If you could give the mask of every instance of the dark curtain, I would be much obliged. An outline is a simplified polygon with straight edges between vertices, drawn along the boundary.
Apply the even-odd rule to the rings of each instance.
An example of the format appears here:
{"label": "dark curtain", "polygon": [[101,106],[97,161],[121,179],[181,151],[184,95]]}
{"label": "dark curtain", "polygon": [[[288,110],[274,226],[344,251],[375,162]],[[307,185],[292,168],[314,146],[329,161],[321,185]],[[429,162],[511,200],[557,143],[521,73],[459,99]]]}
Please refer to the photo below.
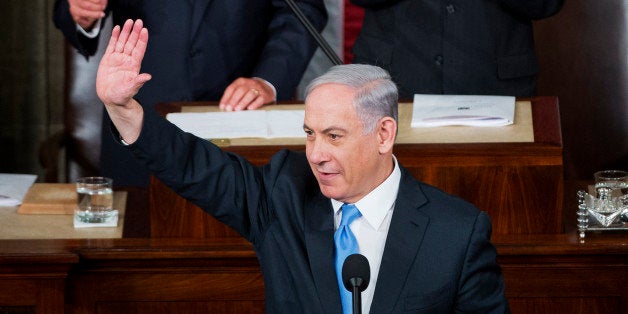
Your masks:
{"label": "dark curtain", "polygon": [[64,40],[61,34],[52,24],[52,7],[54,0],[1,0],[0,5],[0,86],[0,152],[0,172],[11,173],[28,173],[37,174],[41,177],[43,173],[38,160],[39,145],[49,135],[63,128],[62,108],[63,100],[64,65]]}

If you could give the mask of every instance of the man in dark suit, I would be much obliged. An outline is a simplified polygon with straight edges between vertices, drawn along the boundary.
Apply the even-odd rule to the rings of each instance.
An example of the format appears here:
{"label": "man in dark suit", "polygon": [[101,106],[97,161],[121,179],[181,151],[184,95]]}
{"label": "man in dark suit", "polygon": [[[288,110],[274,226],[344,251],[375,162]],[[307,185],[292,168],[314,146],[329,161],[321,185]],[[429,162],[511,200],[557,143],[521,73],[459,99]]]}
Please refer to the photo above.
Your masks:
{"label": "man in dark suit", "polygon": [[532,21],[556,14],[562,6],[564,0],[461,0],[350,0],[354,4],[366,8],[362,28],[353,48],[354,62],[378,65],[388,70],[400,89],[400,97],[410,99],[414,93],[431,94],[465,94],[531,96],[536,95],[536,76],[539,70],[535,53]]}
{"label": "man in dark suit", "polygon": [[[88,57],[96,52],[99,41],[99,29],[102,18],[107,14],[112,14],[114,25],[120,25],[128,19],[142,19],[151,30],[151,42],[142,65],[142,70],[154,74],[155,79],[148,83],[136,97],[145,108],[152,110],[158,102],[181,101],[220,100],[220,105],[226,110],[254,109],[277,100],[292,99],[296,93],[296,87],[316,48],[316,43],[283,0],[115,0],[57,0],[55,4],[54,23],[64,34],[67,40],[82,54]],[[103,175],[112,177],[117,185],[147,185],[149,173],[106,135],[102,138],[101,169]],[[320,32],[326,22],[326,11],[322,0],[296,0],[297,5]],[[109,125],[109,118],[105,115],[104,128]],[[101,44],[106,44],[106,37]]]}
{"label": "man in dark suit", "polygon": [[[496,252],[490,241],[491,226],[488,216],[467,202],[416,180],[398,163],[392,152],[397,130],[397,88],[386,71],[374,66],[357,64],[336,66],[310,84],[307,90],[303,128],[306,134],[306,153],[281,150],[264,166],[258,168],[236,154],[225,152],[209,142],[182,131],[167,121],[143,109],[133,96],[152,75],[139,72],[149,33],[139,20],[133,25],[125,24],[124,29],[114,28],[110,44],[100,63],[97,79],[97,92],[113,120],[113,135],[161,180],[176,191],[237,231],[254,245],[265,279],[266,311],[270,313],[351,313],[351,308],[337,266],[345,249],[349,247],[368,258],[372,277],[362,299],[365,313],[503,313],[508,311],[501,271],[496,261]],[[335,244],[335,234],[355,238],[351,244]],[[351,223],[345,223],[345,209],[358,217]]]}

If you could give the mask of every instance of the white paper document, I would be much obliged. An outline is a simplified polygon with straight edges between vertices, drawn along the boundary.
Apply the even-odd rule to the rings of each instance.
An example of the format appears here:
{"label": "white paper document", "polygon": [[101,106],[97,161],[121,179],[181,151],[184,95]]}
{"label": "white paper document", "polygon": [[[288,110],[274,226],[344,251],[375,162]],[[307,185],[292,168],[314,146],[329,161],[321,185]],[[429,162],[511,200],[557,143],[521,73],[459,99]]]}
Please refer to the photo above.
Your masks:
{"label": "white paper document", "polygon": [[20,205],[25,195],[36,180],[37,176],[30,174],[14,174],[0,173],[0,206],[16,206]]}
{"label": "white paper document", "polygon": [[457,125],[476,126],[488,127],[509,125],[514,123],[515,103],[515,97],[507,96],[452,95],[436,95],[414,94],[413,109],[411,127],[431,127]]}
{"label": "white paper document", "polygon": [[304,110],[248,110],[246,111],[222,112],[195,112],[173,113],[167,114],[166,118],[185,132],[191,133],[201,138],[206,139],[239,138],[267,138],[306,137],[303,130]]}

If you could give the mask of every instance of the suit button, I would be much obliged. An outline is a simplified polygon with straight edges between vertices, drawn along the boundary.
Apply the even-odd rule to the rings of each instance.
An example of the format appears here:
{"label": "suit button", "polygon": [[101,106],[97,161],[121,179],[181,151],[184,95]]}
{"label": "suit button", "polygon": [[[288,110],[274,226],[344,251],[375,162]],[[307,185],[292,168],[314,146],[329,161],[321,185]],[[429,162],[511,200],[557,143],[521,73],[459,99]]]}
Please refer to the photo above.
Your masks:
{"label": "suit button", "polygon": [[452,4],[450,4],[446,6],[446,9],[449,14],[453,14],[455,11],[455,6]]}
{"label": "suit button", "polygon": [[443,57],[441,55],[437,55],[434,59],[434,63],[438,66],[441,66],[443,62]]}

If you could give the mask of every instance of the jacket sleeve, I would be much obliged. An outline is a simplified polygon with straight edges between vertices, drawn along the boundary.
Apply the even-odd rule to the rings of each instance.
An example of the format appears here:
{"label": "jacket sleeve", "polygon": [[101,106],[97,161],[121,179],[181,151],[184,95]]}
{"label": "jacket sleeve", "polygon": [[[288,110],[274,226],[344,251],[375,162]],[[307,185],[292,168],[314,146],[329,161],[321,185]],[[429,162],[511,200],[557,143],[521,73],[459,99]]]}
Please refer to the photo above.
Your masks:
{"label": "jacket sleeve", "polygon": [[[296,87],[317,47],[315,40],[283,0],[273,0],[274,14],[268,27],[268,38],[252,76],[260,77],[272,83],[277,90],[277,99],[290,99],[294,97]],[[322,0],[299,0],[294,1],[319,33],[327,23],[327,13]]]}
{"label": "jacket sleeve", "polygon": [[100,36],[96,36],[95,38],[88,38],[84,36],[77,31],[77,26],[70,13],[68,0],[56,0],[53,11],[53,21],[56,27],[62,32],[68,43],[78,50],[79,53],[87,58],[94,55],[96,53]]}
{"label": "jacket sleeve", "polygon": [[468,246],[459,283],[459,292],[456,305],[456,313],[509,313],[509,306],[504,294],[505,286],[501,272],[501,269],[496,260],[497,254],[494,246],[490,243],[491,229],[490,217],[484,212],[480,212],[476,219],[473,231]]}
{"label": "jacket sleeve", "polygon": [[[255,243],[260,234],[271,218],[266,200],[266,185],[272,185],[272,179],[265,180],[262,168],[257,167],[238,155],[223,151],[211,142],[182,131],[170,122],[160,117],[156,113],[145,111],[142,130],[137,141],[127,147],[138,161],[145,165],[152,174],[178,194],[195,204],[218,220],[230,226],[250,242]],[[113,137],[118,140],[117,132],[112,124]],[[283,161],[277,161],[275,165],[281,165]]]}

